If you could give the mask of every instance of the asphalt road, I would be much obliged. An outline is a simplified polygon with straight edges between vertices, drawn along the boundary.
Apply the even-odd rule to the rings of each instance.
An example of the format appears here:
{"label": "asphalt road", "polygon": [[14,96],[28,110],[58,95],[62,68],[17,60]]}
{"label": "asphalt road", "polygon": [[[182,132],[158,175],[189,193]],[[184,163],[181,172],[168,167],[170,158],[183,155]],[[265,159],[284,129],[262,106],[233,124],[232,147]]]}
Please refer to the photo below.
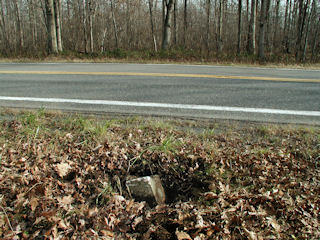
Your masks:
{"label": "asphalt road", "polygon": [[118,113],[167,116],[194,118],[214,118],[272,122],[301,123],[320,125],[320,70],[304,70],[213,66],[136,64],[95,64],[63,63],[43,64],[39,63],[25,64],[12,64],[2,63],[0,67],[0,107],[20,107],[31,108],[44,107],[50,109],[55,109],[92,112]]}

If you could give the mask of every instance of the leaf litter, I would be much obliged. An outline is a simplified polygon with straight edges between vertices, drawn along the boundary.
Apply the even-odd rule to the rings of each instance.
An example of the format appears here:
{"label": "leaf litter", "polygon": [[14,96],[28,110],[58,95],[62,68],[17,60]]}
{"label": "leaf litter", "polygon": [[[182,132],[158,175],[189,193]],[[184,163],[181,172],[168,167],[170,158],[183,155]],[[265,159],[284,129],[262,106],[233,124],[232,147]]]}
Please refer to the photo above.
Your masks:
{"label": "leaf litter", "polygon": [[[241,127],[235,124],[221,126],[215,125],[216,130],[206,133],[192,130],[194,124],[198,128],[199,124],[182,122],[161,124],[155,120],[146,120],[129,118],[105,122],[101,119],[61,115],[53,116],[43,113],[29,112],[15,115],[6,120],[2,120],[0,126],[0,239],[198,239],[320,239],[319,215],[320,209],[320,173],[319,169],[320,151],[320,129],[316,127],[295,127],[272,125],[247,124]],[[145,202],[138,202],[131,198],[125,186],[127,176],[146,176],[156,174],[160,176],[167,194],[167,204],[151,207]],[[191,130],[186,132],[184,125],[188,125]],[[205,124],[201,127],[205,130],[209,127]]]}

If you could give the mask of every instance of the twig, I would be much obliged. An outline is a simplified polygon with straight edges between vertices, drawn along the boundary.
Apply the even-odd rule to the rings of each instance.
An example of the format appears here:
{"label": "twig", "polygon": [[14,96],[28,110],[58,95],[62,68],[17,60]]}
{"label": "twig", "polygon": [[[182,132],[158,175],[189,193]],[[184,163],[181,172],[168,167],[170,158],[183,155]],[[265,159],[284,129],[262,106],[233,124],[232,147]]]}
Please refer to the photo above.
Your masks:
{"label": "twig", "polygon": [[118,175],[117,177],[116,175],[116,179],[118,187],[120,194],[121,196],[122,194],[122,190],[121,181]]}
{"label": "twig", "polygon": [[28,193],[34,188],[38,185],[40,185],[44,183],[40,182],[35,184],[25,193],[27,194]]}
{"label": "twig", "polygon": [[34,140],[37,138],[40,128],[38,125],[36,132],[34,136]]}
{"label": "twig", "polygon": [[[140,156],[133,157],[133,158],[129,160],[129,165],[128,163],[129,167],[128,165],[127,173],[129,173],[131,167],[135,164],[138,159],[141,159],[142,155],[146,152],[148,151],[146,150],[142,151],[139,155]],[[133,161],[132,163],[130,162]]]}
{"label": "twig", "polygon": [[4,213],[7,219],[8,223],[8,224],[12,232],[15,233],[15,231],[14,231],[9,218],[4,207],[2,205],[1,208]]}

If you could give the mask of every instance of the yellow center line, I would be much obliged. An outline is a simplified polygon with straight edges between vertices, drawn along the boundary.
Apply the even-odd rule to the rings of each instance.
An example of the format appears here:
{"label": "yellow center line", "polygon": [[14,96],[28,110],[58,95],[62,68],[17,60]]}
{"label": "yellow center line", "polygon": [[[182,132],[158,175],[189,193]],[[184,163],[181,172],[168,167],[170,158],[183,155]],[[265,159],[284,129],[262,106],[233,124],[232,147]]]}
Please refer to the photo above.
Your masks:
{"label": "yellow center line", "polygon": [[150,73],[128,72],[77,72],[55,71],[0,71],[0,74],[28,74],[33,75],[31,74],[38,75],[89,75],[112,76],[141,76],[164,77],[175,77],[198,78],[203,78],[226,79],[233,79],[256,80],[267,81],[298,82],[307,82],[320,83],[320,79],[313,79],[291,78],[284,78],[270,77],[248,76],[222,75],[200,74],[187,74],[165,73]]}

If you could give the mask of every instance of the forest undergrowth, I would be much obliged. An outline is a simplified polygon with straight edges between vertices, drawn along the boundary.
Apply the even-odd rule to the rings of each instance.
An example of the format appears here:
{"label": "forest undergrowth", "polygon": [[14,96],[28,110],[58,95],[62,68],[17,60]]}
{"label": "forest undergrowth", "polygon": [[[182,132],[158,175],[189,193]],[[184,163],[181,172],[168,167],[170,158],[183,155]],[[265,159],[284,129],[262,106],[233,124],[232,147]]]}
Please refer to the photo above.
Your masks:
{"label": "forest undergrowth", "polygon": [[[113,117],[80,115],[39,111],[0,112],[0,239],[210,239],[320,239],[320,128],[316,126],[294,126],[244,122],[173,120],[133,117]],[[167,204],[151,207],[146,203],[132,200],[125,186],[128,175],[143,176],[158,174],[167,194]]]}

